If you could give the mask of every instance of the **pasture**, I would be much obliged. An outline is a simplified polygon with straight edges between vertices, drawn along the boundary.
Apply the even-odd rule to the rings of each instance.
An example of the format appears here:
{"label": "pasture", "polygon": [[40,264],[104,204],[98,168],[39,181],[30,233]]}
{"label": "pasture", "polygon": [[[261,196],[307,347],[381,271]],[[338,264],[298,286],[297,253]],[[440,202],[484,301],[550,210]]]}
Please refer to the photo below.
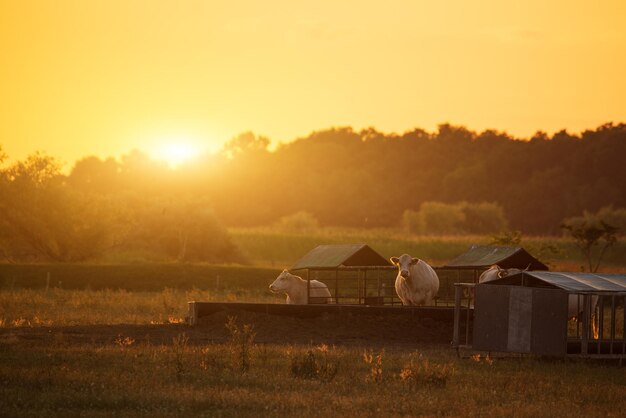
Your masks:
{"label": "pasture", "polygon": [[254,328],[245,328],[249,317],[233,320],[221,315],[213,326],[193,328],[180,324],[110,327],[65,327],[5,328],[0,331],[0,410],[7,416],[238,416],[504,416],[621,416],[626,402],[626,373],[614,364],[539,359],[530,357],[486,358],[482,356],[460,359],[446,345],[421,342],[385,342],[370,336],[357,342],[333,345],[318,341],[294,343],[285,335],[284,343],[258,341],[255,332],[263,328],[262,321],[272,321],[276,318],[258,318]]}
{"label": "pasture", "polygon": [[[490,359],[482,355],[459,359],[450,347],[451,325],[432,321],[414,322],[375,317],[343,317],[295,318],[233,311],[211,315],[195,328],[184,323],[188,300],[283,303],[284,296],[270,293],[267,287],[280,271],[318,243],[367,242],[384,255],[411,252],[429,259],[446,261],[469,247],[471,239],[436,238],[404,242],[398,237],[378,244],[376,232],[344,236],[334,232],[327,236],[281,235],[271,232],[243,231],[233,234],[252,265],[219,266],[178,264],[72,265],[0,265],[0,415],[7,416],[359,416],[555,416],[621,416],[626,405],[626,372],[614,362],[591,362],[518,356]],[[626,259],[617,257],[625,248],[621,241],[607,264],[612,271],[625,271]],[[579,263],[563,241],[559,257],[547,261],[557,263]]]}
{"label": "pasture", "polygon": [[[490,245],[493,237],[460,235],[442,236],[417,236],[409,235],[401,229],[363,229],[323,228],[309,232],[287,232],[274,228],[231,228],[229,231],[234,241],[250,264],[255,266],[281,269],[289,266],[317,245],[322,244],[341,244],[366,243],[386,258],[406,253],[425,260],[434,266],[440,266],[468,250],[472,244]],[[564,237],[545,237],[529,236],[522,238],[520,245],[549,266],[551,270],[580,271],[586,263],[572,240]],[[622,237],[604,256],[601,270],[605,272],[626,272],[626,241]]]}

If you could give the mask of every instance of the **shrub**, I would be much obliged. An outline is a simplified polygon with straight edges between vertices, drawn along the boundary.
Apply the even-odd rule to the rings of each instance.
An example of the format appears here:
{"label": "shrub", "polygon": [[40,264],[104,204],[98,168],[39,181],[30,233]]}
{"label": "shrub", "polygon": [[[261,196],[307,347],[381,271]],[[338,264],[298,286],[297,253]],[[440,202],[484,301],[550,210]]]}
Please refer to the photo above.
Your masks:
{"label": "shrub", "polygon": [[462,228],[465,221],[466,217],[462,209],[459,205],[454,205],[437,202],[424,202],[420,207],[418,218],[420,233],[428,235],[434,235],[457,234],[462,232]]}
{"label": "shrub", "polygon": [[241,256],[226,230],[221,224],[210,207],[210,202],[200,199],[196,201],[175,200],[162,198],[155,198],[137,207],[127,202],[132,219],[131,226],[120,246],[125,250],[142,249],[174,260],[187,262],[192,261],[229,262],[241,260]]}
{"label": "shrub", "polygon": [[417,234],[421,233],[420,212],[416,211],[408,210],[404,210],[402,217],[402,225],[404,229],[408,232],[413,234]]}
{"label": "shrub", "polygon": [[459,204],[465,216],[462,228],[464,232],[471,234],[483,234],[496,233],[507,229],[507,222],[503,209],[499,204],[491,202],[469,203],[463,202]]}
{"label": "shrub", "polygon": [[408,363],[404,365],[399,375],[400,379],[414,386],[445,387],[449,378],[454,375],[455,371],[454,365],[450,363],[444,364],[431,363],[429,360],[419,353],[411,353]]}
{"label": "shrub", "polygon": [[306,379],[314,379],[317,375],[317,363],[314,354],[312,350],[308,350],[304,355],[300,355],[294,354],[291,358],[291,374],[295,377]]}
{"label": "shrub", "polygon": [[431,235],[462,234],[482,234],[495,233],[505,230],[508,224],[502,207],[496,203],[489,202],[469,203],[463,201],[453,204],[448,204],[440,202],[424,202],[418,211],[407,210],[403,213],[402,224],[409,233]]}
{"label": "shrub", "polygon": [[[327,345],[323,344],[314,349],[309,349],[303,354],[295,353],[291,349],[289,353],[291,373],[293,377],[305,379],[316,379],[328,382],[332,381],[335,377],[338,371],[338,362],[332,358],[331,354]],[[315,352],[319,353],[316,356]]]}

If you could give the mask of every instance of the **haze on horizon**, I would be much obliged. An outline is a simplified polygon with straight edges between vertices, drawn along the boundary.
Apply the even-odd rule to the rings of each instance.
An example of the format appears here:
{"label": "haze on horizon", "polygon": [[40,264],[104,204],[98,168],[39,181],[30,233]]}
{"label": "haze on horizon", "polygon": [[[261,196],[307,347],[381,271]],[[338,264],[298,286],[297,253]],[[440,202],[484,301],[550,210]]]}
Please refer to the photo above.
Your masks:
{"label": "haze on horizon", "polygon": [[418,127],[433,131],[439,123],[448,122],[474,130],[497,129],[525,139],[540,129],[549,133],[564,129],[575,133],[608,122],[626,121],[626,3],[618,0],[545,2],[533,0],[511,4],[492,0],[429,2],[423,1],[339,2],[324,0],[304,5],[285,0],[251,1],[101,1],[79,2],[63,0],[56,2],[0,1],[0,145],[10,157],[19,159],[39,149],[70,162],[87,155],[118,156],[136,148],[151,153],[181,141],[200,150],[213,150],[238,133],[249,130],[283,143],[332,126],[373,127],[385,132],[402,132]]}

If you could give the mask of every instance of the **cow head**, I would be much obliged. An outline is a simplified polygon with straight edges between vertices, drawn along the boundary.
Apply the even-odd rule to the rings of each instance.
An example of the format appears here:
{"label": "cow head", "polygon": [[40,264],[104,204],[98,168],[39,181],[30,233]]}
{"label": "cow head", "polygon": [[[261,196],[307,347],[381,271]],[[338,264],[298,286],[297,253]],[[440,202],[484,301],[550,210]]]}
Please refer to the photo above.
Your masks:
{"label": "cow head", "polygon": [[497,274],[498,278],[502,278],[520,273],[528,270],[528,268],[524,270],[519,269],[515,268],[503,269],[496,265],[498,272]]}
{"label": "cow head", "polygon": [[410,279],[410,267],[415,264],[419,262],[419,258],[414,258],[407,254],[404,254],[399,257],[391,257],[390,260],[394,265],[398,267],[399,275],[406,279]]}
{"label": "cow head", "polygon": [[269,285],[269,289],[273,292],[277,293],[280,292],[285,292],[288,288],[291,281],[292,276],[287,270],[283,270],[279,275],[274,281],[273,283]]}

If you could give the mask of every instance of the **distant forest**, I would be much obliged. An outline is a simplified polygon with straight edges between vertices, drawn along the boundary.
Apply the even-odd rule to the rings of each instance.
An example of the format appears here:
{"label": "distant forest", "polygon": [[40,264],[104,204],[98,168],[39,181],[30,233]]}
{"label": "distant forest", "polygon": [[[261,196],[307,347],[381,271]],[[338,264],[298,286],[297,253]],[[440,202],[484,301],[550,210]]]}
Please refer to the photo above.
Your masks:
{"label": "distant forest", "polygon": [[441,125],[435,134],[418,129],[400,135],[384,134],[373,129],[356,132],[349,128],[323,130],[280,146],[273,152],[267,152],[268,139],[245,133],[226,144],[224,154],[215,156],[194,173],[193,194],[205,196],[212,202],[219,218],[228,225],[262,225],[271,223],[283,216],[299,211],[311,212],[323,225],[362,227],[380,227],[399,226],[404,210],[418,210],[424,202],[495,202],[502,206],[511,228],[530,234],[560,234],[559,224],[565,217],[580,215],[584,210],[595,211],[605,206],[626,207],[626,124],[608,124],[575,136],[563,131],[550,136],[539,132],[529,140],[516,140],[505,133],[486,131],[478,134],[463,127]]}
{"label": "distant forest", "polygon": [[[5,248],[37,248],[51,259],[83,259],[104,246],[126,246],[129,242],[160,243],[175,257],[222,260],[233,251],[226,240],[215,239],[216,234],[225,234],[222,226],[256,226],[273,224],[283,217],[302,211],[309,212],[322,226],[369,227],[400,227],[405,211],[418,211],[424,202],[459,203],[494,203],[501,207],[510,229],[538,235],[561,234],[560,223],[565,218],[611,205],[616,208],[626,208],[626,124],[607,124],[575,136],[563,130],[551,136],[540,132],[526,140],[516,139],[505,133],[488,130],[479,134],[463,127],[443,124],[433,133],[418,129],[401,134],[385,134],[371,128],[357,132],[350,128],[335,128],[316,132],[269,150],[270,139],[246,132],[227,142],[219,153],[204,156],[174,170],[136,150],[118,160],[87,157],[76,162],[67,176],[55,158],[38,154],[13,164],[3,163],[0,173],[0,240],[5,240]],[[192,240],[203,242],[204,247],[187,245]]]}

